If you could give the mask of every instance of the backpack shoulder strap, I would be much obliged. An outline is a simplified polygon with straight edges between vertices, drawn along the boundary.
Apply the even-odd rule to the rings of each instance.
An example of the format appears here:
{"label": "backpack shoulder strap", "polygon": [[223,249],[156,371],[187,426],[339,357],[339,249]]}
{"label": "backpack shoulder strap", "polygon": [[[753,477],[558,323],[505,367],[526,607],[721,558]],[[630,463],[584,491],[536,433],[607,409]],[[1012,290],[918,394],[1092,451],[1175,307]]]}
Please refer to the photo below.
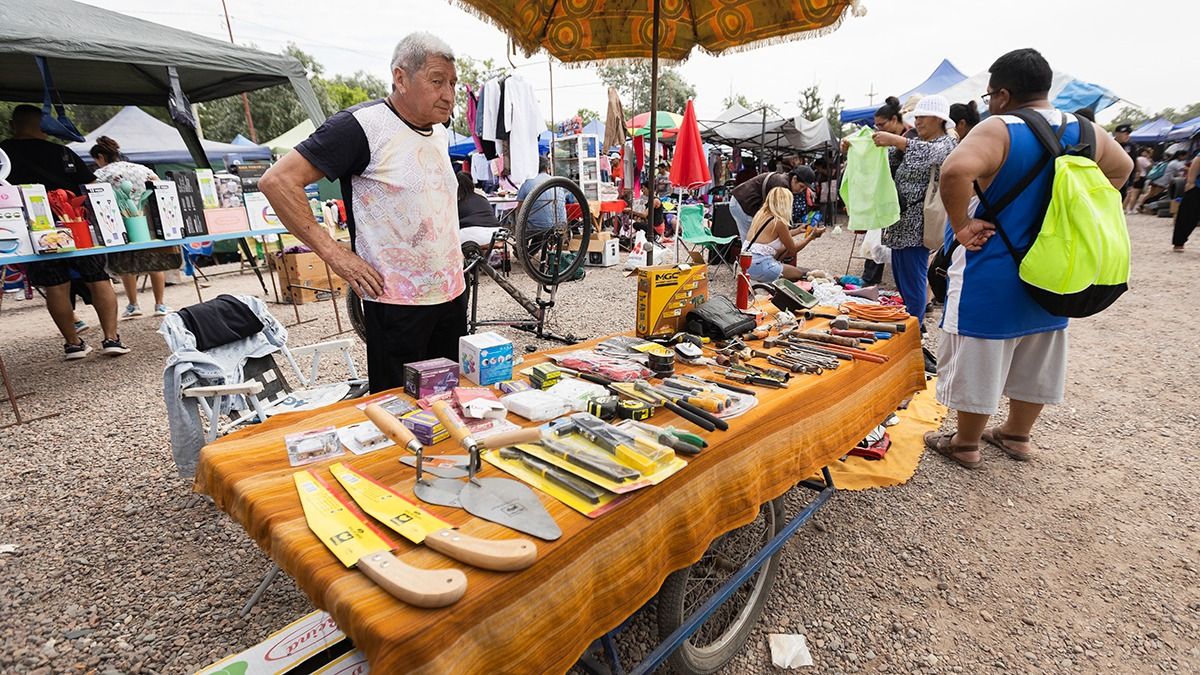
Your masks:
{"label": "backpack shoulder strap", "polygon": [[764,174],[761,191],[761,198],[765,204],[767,197],[769,180],[777,173],[775,172],[768,172]]}
{"label": "backpack shoulder strap", "polygon": [[[1067,148],[1067,154],[1075,155],[1084,157],[1094,160],[1096,155],[1096,149],[1097,142],[1095,129],[1094,125],[1082,118],[1076,116],[1077,123],[1079,124],[1079,139],[1077,143]],[[1064,121],[1063,128],[1067,125]]]}
{"label": "backpack shoulder strap", "polygon": [[1060,140],[1069,122],[1065,112],[1057,134],[1047,120],[1039,113],[1030,109],[1018,109],[1009,113],[1023,121],[1046,151],[1054,158],[1065,153]]}

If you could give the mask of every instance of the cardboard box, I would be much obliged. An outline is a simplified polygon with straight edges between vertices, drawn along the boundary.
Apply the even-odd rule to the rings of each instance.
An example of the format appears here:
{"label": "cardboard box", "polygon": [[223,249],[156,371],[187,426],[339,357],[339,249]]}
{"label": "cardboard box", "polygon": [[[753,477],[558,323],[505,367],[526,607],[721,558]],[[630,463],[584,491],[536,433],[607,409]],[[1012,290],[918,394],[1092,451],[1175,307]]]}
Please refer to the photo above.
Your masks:
{"label": "cardboard box", "polygon": [[240,232],[250,230],[247,213],[243,206],[228,208],[206,208],[203,213],[208,234],[220,234]]}
{"label": "cardboard box", "polygon": [[214,173],[211,169],[196,169],[195,173],[197,181],[197,185],[203,209],[215,209],[221,207],[217,186]]}
{"label": "cardboard box", "polygon": [[452,391],[459,383],[459,365],[453,361],[441,357],[404,365],[404,384],[405,392],[414,398],[422,398],[433,395]]}
{"label": "cardboard box", "polygon": [[76,247],[73,235],[70,229],[65,227],[59,227],[48,230],[40,230],[30,233],[34,251],[39,254],[49,254],[76,251]]}
{"label": "cardboard box", "polygon": [[260,192],[248,192],[243,194],[250,230],[271,229],[282,227],[282,223],[275,213],[266,196]]}
{"label": "cardboard box", "polygon": [[680,265],[644,267],[637,269],[638,284],[637,301],[636,335],[643,338],[669,337],[681,331],[686,316],[689,311],[707,300],[707,265]]}
{"label": "cardboard box", "polygon": [[50,207],[47,192],[44,186],[39,184],[24,184],[19,186],[22,196],[26,214],[26,218],[32,231],[54,230],[56,226],[54,217]]}
{"label": "cardboard box", "polygon": [[17,187],[0,185],[0,257],[9,256],[30,255],[34,253],[29,227],[25,217],[23,202],[20,191]]}
{"label": "cardboard box", "polygon": [[364,653],[356,649],[337,658],[314,672],[313,675],[368,675],[370,671],[369,664]]}
{"label": "cardboard box", "polygon": [[[330,299],[331,294],[343,294],[346,288],[345,281],[330,269],[327,277],[325,264],[316,253],[309,252],[283,254],[281,262],[276,256],[268,256],[268,261],[279,275],[282,297],[283,301],[298,304]],[[289,284],[295,286],[307,286],[312,288],[289,288]]]}
{"label": "cardboard box", "polygon": [[227,675],[231,673],[239,673],[243,675],[279,675],[296,670],[298,666],[323,651],[335,647],[347,637],[336,625],[328,613],[318,611],[307,615],[272,634],[261,643],[235,655],[231,656],[198,671],[196,675]]}
{"label": "cardboard box", "polygon": [[619,263],[619,242],[615,239],[608,239],[600,243],[603,247],[599,250],[593,250],[593,244],[589,243],[589,250],[586,252],[585,265],[595,267],[607,267],[615,265]]}
{"label": "cardboard box", "polygon": [[497,333],[491,331],[459,337],[459,365],[462,374],[477,385],[485,386],[512,379],[513,365],[513,343]]}
{"label": "cardboard box", "polygon": [[127,231],[112,186],[106,182],[98,182],[81,186],[88,197],[88,214],[93,232],[93,239],[97,246],[116,246],[128,243]]}
{"label": "cardboard box", "polygon": [[148,201],[146,207],[146,214],[150,223],[153,236],[158,239],[168,240],[181,239],[184,235],[184,223],[180,207],[178,191],[175,183],[171,181],[161,180],[146,181],[146,188],[152,192],[152,196]]}
{"label": "cardboard box", "polygon": [[186,170],[168,171],[166,174],[169,179],[176,184],[180,207],[180,212],[184,222],[184,236],[200,236],[208,233],[203,213],[203,203],[200,193],[199,183],[195,172]]}

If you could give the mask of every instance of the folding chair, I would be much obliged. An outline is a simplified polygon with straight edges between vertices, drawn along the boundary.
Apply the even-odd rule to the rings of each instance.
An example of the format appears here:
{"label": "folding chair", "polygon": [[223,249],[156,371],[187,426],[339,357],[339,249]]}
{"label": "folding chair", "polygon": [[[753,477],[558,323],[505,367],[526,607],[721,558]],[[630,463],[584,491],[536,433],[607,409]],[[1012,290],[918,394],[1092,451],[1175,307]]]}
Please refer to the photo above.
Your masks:
{"label": "folding chair", "polygon": [[698,250],[707,250],[709,254],[709,260],[716,258],[720,264],[726,266],[734,276],[737,272],[733,260],[725,255],[725,246],[738,237],[736,235],[721,237],[713,235],[710,229],[704,222],[704,206],[696,204],[684,205],[679,211],[678,220],[680,225],[679,234],[679,239],[690,254]]}
{"label": "folding chair", "polygon": [[[205,442],[209,443],[245,424],[262,422],[274,414],[312,409],[338,401],[360,397],[367,393],[369,383],[360,377],[351,352],[352,340],[338,339],[291,349],[286,345],[286,332],[259,299],[247,296],[222,296],[202,304],[223,302],[232,297],[247,305],[263,323],[263,329],[256,334],[211,347],[205,351],[195,350],[195,339],[177,313],[167,316],[160,331],[172,352],[168,365],[186,361],[205,364],[207,377],[197,372],[189,372],[187,380],[181,379],[178,393],[185,401],[194,401],[202,413],[200,422],[204,432]],[[349,376],[346,380],[321,386],[317,385],[323,356],[341,357]],[[258,587],[241,610],[242,617],[255,605],[280,570],[273,562]],[[290,372],[302,389],[294,389],[276,359],[276,354],[282,354]],[[232,381],[239,364],[242,377],[240,381]],[[301,368],[297,358],[308,361],[307,371]],[[214,375],[214,370],[224,367],[224,375]]]}

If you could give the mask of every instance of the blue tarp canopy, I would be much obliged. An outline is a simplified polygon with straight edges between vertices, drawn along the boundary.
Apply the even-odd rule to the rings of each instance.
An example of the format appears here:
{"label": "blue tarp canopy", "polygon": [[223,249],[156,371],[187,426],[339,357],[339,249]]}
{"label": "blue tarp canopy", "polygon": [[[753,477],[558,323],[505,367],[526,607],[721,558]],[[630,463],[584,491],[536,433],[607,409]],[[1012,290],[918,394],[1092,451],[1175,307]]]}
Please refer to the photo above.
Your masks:
{"label": "blue tarp canopy", "polygon": [[1174,126],[1166,135],[1165,140],[1170,141],[1187,140],[1200,133],[1200,116]]}
{"label": "blue tarp canopy", "polygon": [[[929,95],[938,93],[966,79],[967,76],[960,71],[949,61],[944,59],[924,82],[897,97],[902,103],[915,94]],[[840,115],[840,119],[843,124],[850,123],[865,124],[873,127],[874,114],[879,106],[868,106],[859,108],[843,110]]]}
{"label": "blue tarp canopy", "polygon": [[[144,164],[177,163],[191,165],[194,160],[178,130],[169,124],[161,121],[135,106],[126,106],[112,118],[85,136],[85,141],[81,143],[72,143],[68,146],[82,157],[88,158],[90,149],[100,136],[108,136],[117,141],[123,154],[132,162]],[[257,145],[238,145],[200,139],[205,153],[210,161],[223,161],[226,155],[234,155],[247,160],[270,160],[272,156],[269,148]]]}
{"label": "blue tarp canopy", "polygon": [[1102,86],[1080,80],[1071,80],[1059,91],[1052,101],[1053,108],[1071,112],[1084,108],[1089,108],[1095,112],[1103,110],[1109,107],[1119,100],[1118,96],[1110,90]]}
{"label": "blue tarp canopy", "polygon": [[1133,131],[1130,136],[1130,141],[1135,143],[1150,144],[1162,142],[1166,140],[1167,133],[1175,126],[1168,120],[1164,118],[1159,118],[1144,124]]}

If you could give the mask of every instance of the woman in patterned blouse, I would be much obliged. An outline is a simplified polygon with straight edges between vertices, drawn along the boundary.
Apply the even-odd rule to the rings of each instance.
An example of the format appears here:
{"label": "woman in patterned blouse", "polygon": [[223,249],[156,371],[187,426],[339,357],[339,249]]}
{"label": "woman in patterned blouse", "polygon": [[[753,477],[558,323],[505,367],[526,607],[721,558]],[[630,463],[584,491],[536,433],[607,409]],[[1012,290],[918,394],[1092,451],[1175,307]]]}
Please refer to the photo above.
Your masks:
{"label": "woman in patterned blouse", "polygon": [[891,260],[896,286],[904,300],[907,311],[923,326],[927,297],[927,274],[930,251],[923,245],[924,222],[924,199],[930,182],[931,168],[940,166],[956,145],[956,141],[947,134],[947,126],[952,124],[949,113],[949,105],[944,97],[935,95],[922,98],[915,110],[915,125],[919,138],[912,139],[885,131],[878,131],[873,135],[876,145],[903,151],[903,158],[896,172],[895,177],[901,210],[900,220],[882,232],[882,243],[892,249]]}

